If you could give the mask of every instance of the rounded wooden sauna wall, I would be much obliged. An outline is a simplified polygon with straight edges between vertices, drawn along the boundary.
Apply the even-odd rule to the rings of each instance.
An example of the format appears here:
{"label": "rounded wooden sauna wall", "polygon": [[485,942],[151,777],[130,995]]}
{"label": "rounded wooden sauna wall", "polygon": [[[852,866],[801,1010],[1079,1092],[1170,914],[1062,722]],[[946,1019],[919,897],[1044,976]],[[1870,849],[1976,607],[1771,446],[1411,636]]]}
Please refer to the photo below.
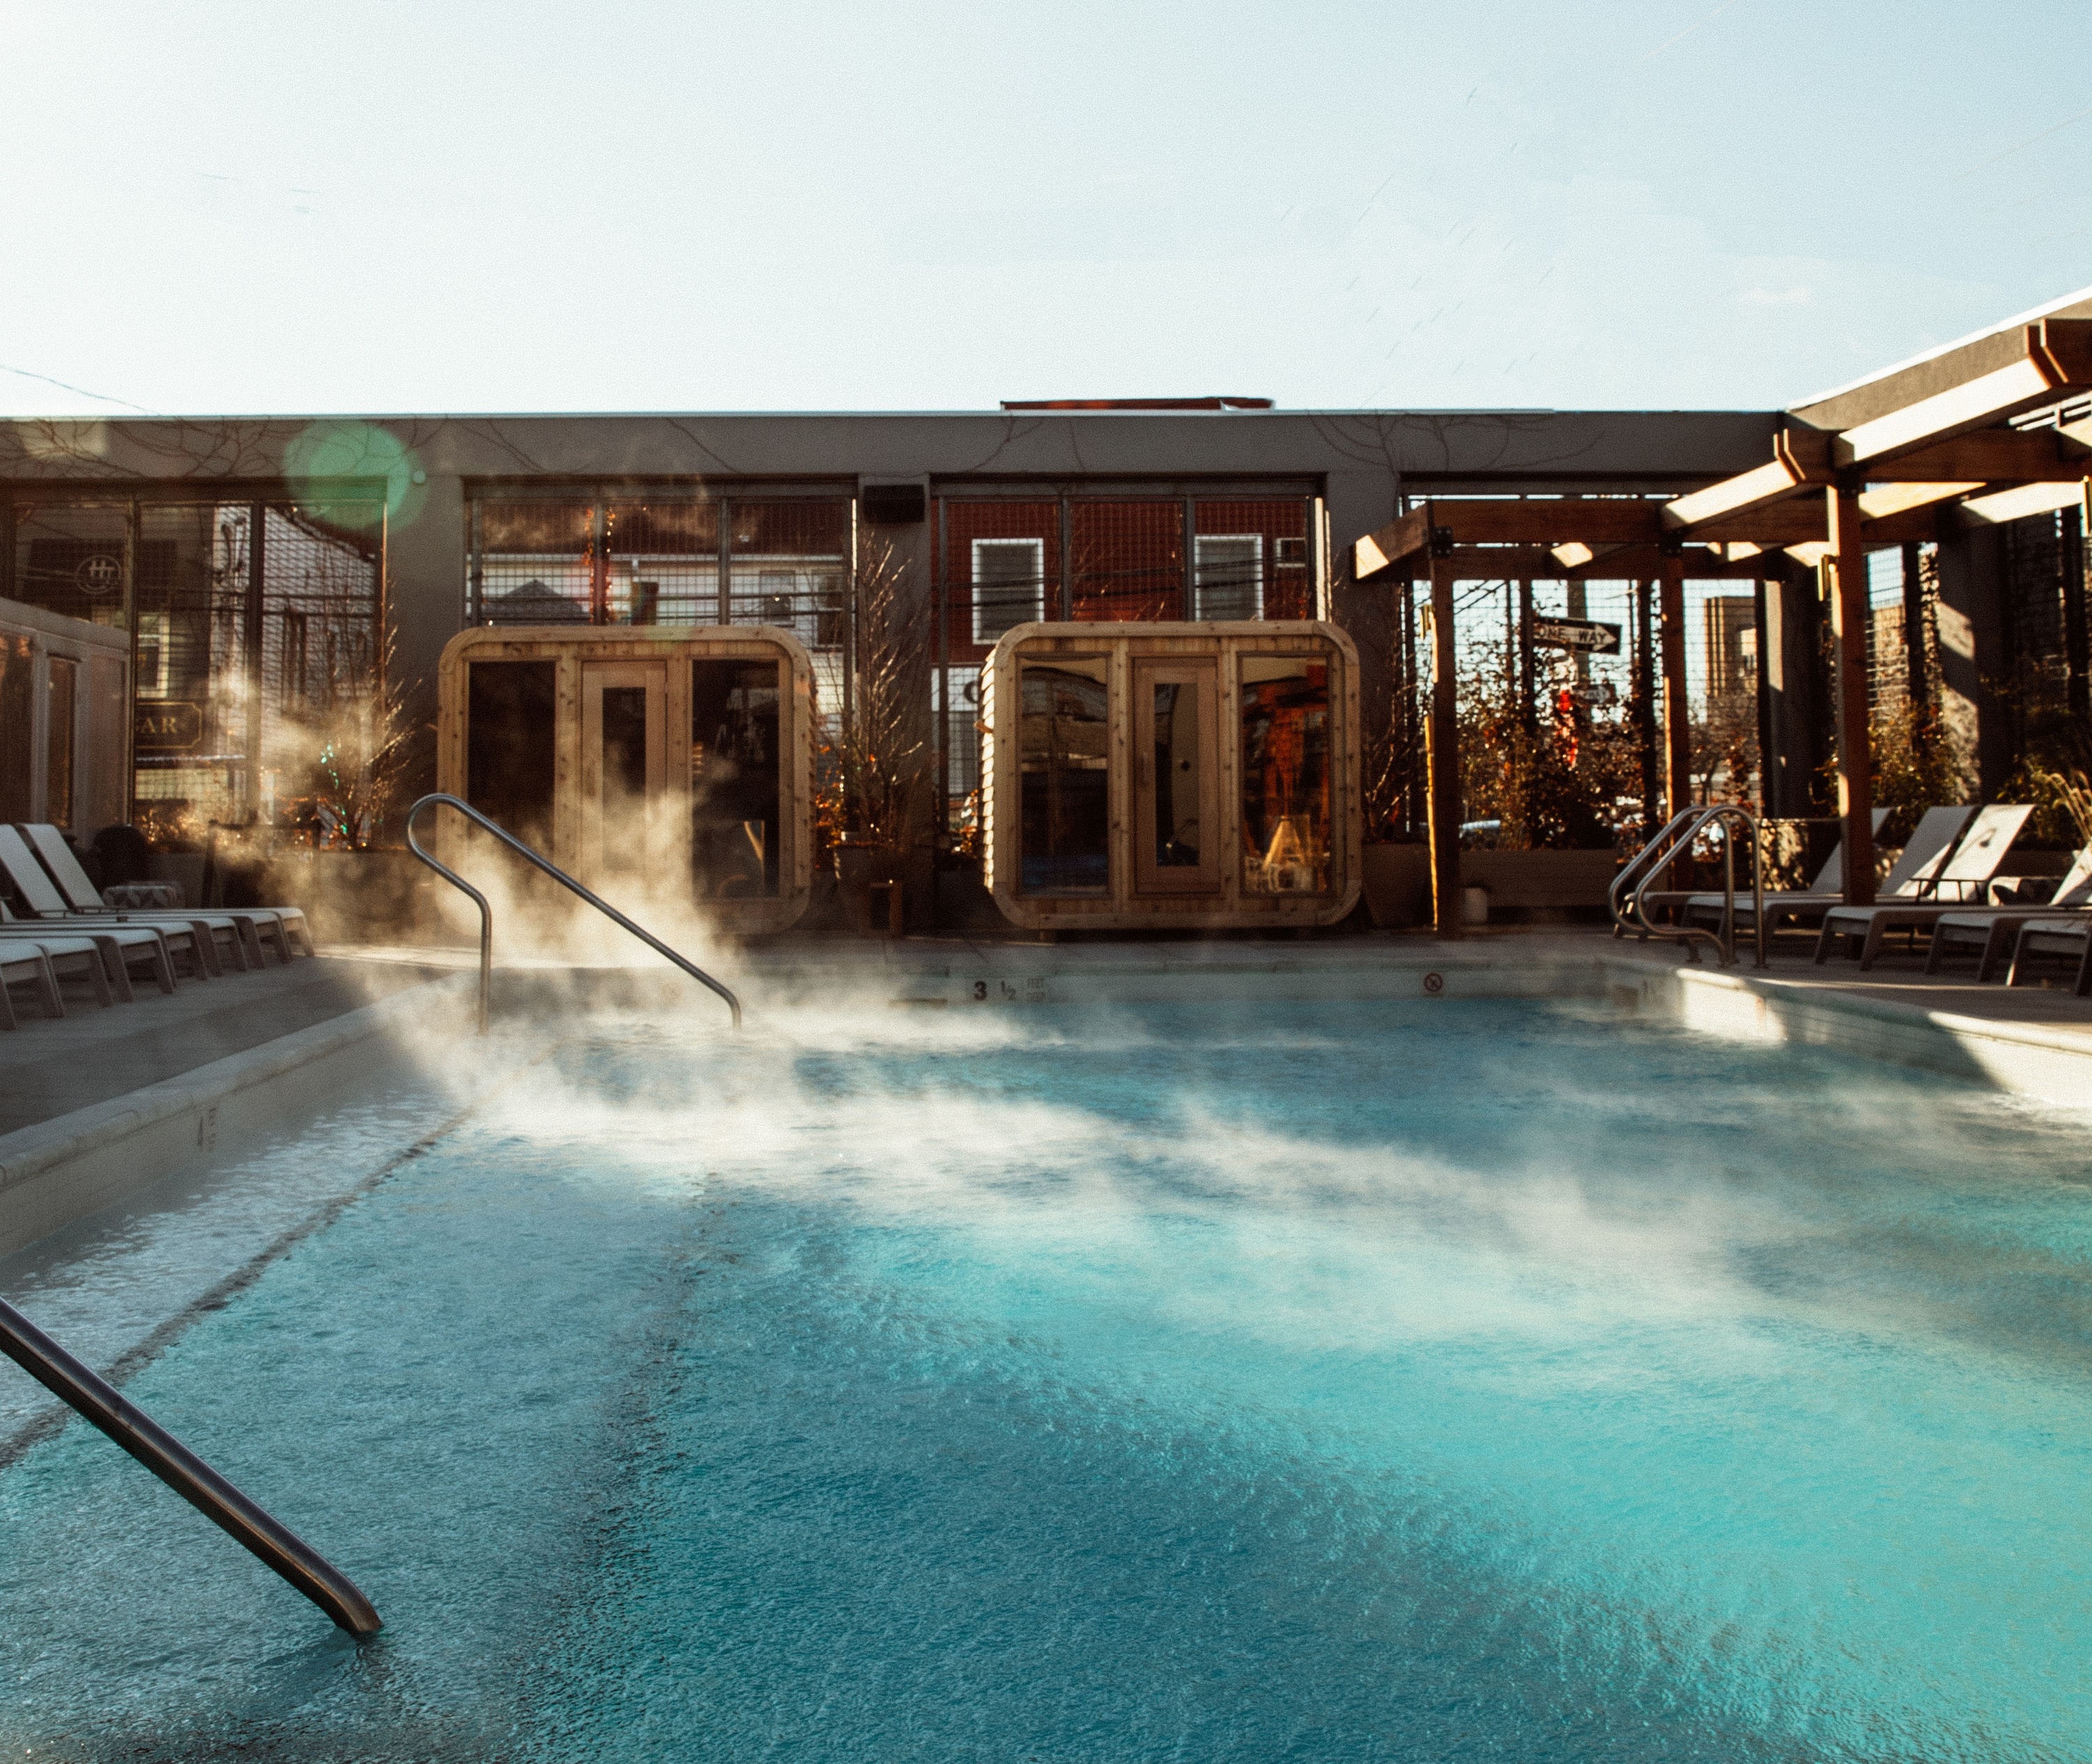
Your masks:
{"label": "rounded wooden sauna wall", "polygon": [[1251,929],[1333,924],[1349,914],[1359,895],[1361,839],[1356,651],[1345,633],[1326,622],[1025,624],[1001,638],[983,671],[981,700],[987,880],[1000,910],[1016,925],[1037,930],[1167,928]]}
{"label": "rounded wooden sauna wall", "polygon": [[[613,903],[687,893],[722,930],[749,935],[785,929],[802,916],[809,898],[811,871],[812,675],[807,651],[789,633],[767,627],[707,627],[668,636],[591,626],[472,628],[450,641],[439,661],[439,788],[470,802]],[[463,821],[442,816],[446,841],[462,838]]]}

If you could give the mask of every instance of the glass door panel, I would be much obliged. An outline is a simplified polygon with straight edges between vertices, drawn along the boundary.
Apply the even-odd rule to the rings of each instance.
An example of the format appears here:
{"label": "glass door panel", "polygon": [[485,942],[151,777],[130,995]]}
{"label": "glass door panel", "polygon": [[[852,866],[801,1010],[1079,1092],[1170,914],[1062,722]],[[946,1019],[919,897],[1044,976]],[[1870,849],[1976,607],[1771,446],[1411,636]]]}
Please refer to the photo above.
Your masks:
{"label": "glass door panel", "polygon": [[1216,893],[1220,889],[1217,670],[1213,661],[1135,661],[1133,668],[1134,709],[1135,888],[1143,893]]}
{"label": "glass door panel", "polygon": [[1240,662],[1243,785],[1243,888],[1247,893],[1323,893],[1329,890],[1332,848],[1329,667],[1319,658],[1244,655]]}
{"label": "glass door panel", "polygon": [[698,659],[692,660],[690,775],[692,877],[699,899],[776,896],[780,886],[780,664],[728,659]]}
{"label": "glass door panel", "polygon": [[666,666],[660,663],[583,663],[581,668],[583,729],[581,793],[583,879],[594,883],[615,880],[645,884],[661,880],[662,799],[666,783]]}
{"label": "glass door panel", "polygon": [[1109,888],[1109,689],[1105,659],[1057,657],[1050,665],[1026,664],[1020,672],[1021,884],[1023,893],[1036,895],[1104,895]]}

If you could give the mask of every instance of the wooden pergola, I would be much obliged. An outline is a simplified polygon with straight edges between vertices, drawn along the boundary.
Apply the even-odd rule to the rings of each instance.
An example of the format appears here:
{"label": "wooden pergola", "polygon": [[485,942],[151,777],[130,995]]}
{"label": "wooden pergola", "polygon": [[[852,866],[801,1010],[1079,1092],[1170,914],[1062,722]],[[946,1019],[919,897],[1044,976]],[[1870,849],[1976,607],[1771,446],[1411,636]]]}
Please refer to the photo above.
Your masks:
{"label": "wooden pergola", "polygon": [[1847,900],[1869,903],[1874,891],[1868,680],[1867,551],[1938,538],[1946,521],[2003,523],[2081,503],[2092,464],[2092,318],[2047,318],[2010,325],[1783,412],[1766,464],[1671,499],[1614,495],[1429,499],[1353,546],[1354,577],[1429,580],[1433,685],[1424,725],[1434,919],[1439,937],[1459,938],[1459,737],[1455,711],[1454,583],[1470,580],[1640,580],[1658,584],[1665,803],[1673,814],[1691,797],[1684,586],[1686,579],[1763,578],[1790,560],[1823,571],[1835,641],[1839,794]]}

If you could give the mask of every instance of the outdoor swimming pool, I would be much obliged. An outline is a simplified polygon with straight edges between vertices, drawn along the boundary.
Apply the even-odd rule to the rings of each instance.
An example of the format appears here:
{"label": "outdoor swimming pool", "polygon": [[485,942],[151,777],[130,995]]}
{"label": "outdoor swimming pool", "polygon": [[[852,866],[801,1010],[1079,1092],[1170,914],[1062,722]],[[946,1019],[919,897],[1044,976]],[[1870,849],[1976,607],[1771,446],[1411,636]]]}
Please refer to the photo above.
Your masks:
{"label": "outdoor swimming pool", "polygon": [[[2089,1757],[2092,1174],[2082,1118],[1813,1050],[1729,1044],[1578,1007],[1443,1002],[754,1018],[746,1041],[661,1020],[605,1025],[534,1070],[192,1325],[127,1390],[357,1579],[387,1621],[356,1645],[97,1435],[75,1425],[0,1469],[0,1754],[50,1758],[1295,1759],[2071,1758]],[[222,1186],[200,1218],[282,1204],[260,1178]]]}

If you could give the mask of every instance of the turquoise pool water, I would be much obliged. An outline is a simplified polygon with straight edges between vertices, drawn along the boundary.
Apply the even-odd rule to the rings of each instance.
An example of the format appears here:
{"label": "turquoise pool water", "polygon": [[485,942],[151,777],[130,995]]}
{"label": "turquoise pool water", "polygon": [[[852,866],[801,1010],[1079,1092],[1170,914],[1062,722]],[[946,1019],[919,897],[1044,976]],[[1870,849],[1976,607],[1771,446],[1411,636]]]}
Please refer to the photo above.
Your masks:
{"label": "turquoise pool water", "polygon": [[568,1048],[200,1318],[128,1390],[359,1580],[388,1627],[352,1644],[91,1431],[70,1427],[0,1472],[0,1757],[649,1759],[2055,1759],[2092,1758],[2087,1144],[2084,1119],[1812,1051],[1737,1046],[1569,1009],[1454,1003],[791,1019],[733,1045],[711,1031],[642,1022]]}

